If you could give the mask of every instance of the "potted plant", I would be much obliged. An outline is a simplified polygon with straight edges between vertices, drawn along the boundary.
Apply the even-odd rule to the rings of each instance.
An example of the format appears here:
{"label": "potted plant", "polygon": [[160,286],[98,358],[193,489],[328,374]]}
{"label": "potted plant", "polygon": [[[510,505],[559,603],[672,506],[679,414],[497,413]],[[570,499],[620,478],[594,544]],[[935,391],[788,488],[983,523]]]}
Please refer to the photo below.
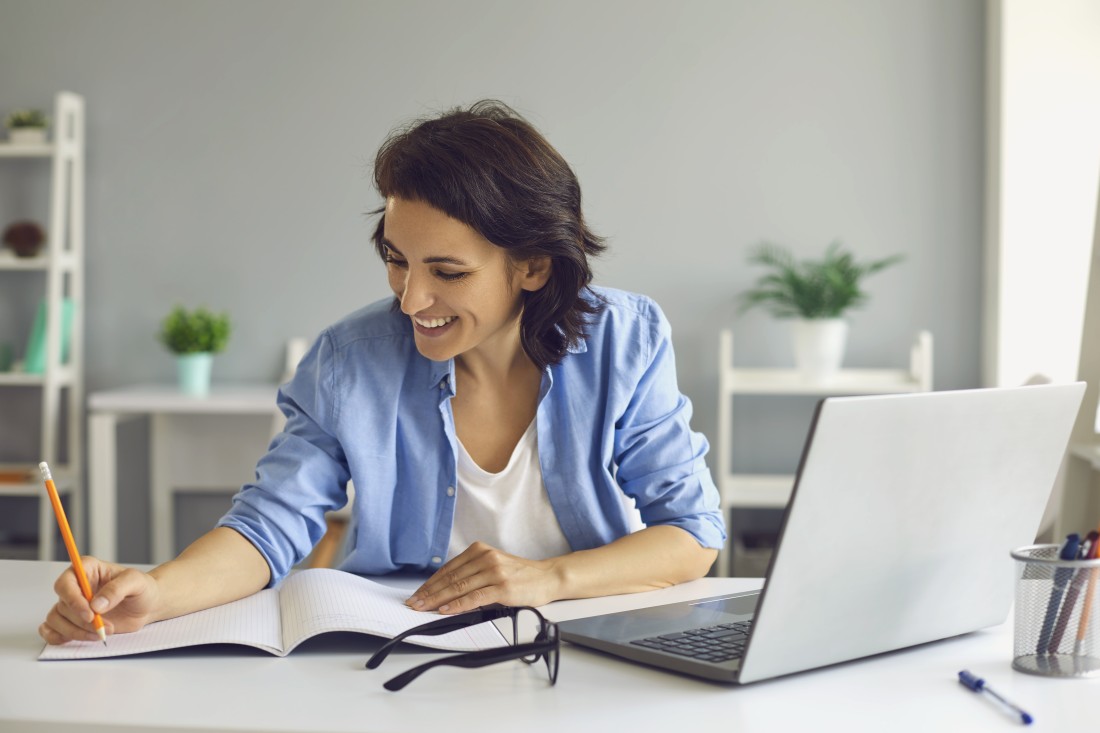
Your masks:
{"label": "potted plant", "polygon": [[11,112],[5,119],[5,126],[9,132],[9,140],[14,144],[40,144],[46,142],[46,129],[49,123],[48,117],[39,109],[22,109]]}
{"label": "potted plant", "polygon": [[775,244],[763,243],[750,253],[749,263],[769,268],[770,272],[760,277],[753,288],[742,294],[740,313],[755,307],[763,307],[773,316],[783,319],[794,319],[792,328],[796,365],[810,381],[826,381],[840,368],[847,339],[848,325],[843,316],[850,309],[862,306],[867,301],[867,293],[862,287],[863,279],[902,260],[903,255],[895,255],[875,261],[859,263],[850,252],[843,251],[840,241],[828,246],[823,259],[797,261],[789,251]]}
{"label": "potted plant", "polygon": [[190,311],[178,305],[162,321],[159,336],[160,340],[177,358],[180,391],[201,397],[209,392],[213,355],[225,349],[230,333],[230,322],[227,313],[214,313],[202,307]]}

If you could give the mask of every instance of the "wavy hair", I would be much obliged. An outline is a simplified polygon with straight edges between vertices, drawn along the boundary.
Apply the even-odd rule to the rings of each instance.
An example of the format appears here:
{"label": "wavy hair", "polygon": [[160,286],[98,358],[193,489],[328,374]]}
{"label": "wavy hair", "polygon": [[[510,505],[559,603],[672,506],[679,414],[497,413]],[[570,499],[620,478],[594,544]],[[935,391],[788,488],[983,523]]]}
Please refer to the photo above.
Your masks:
{"label": "wavy hair", "polygon": [[[588,288],[593,276],[587,259],[605,250],[604,240],[589,230],[582,215],[580,185],[568,164],[537,130],[507,105],[495,100],[481,100],[466,108],[455,108],[436,117],[420,119],[391,133],[375,156],[374,184],[384,199],[392,197],[425,203],[474,229],[489,242],[504,249],[513,263],[536,257],[549,257],[551,273],[546,284],[537,291],[525,291],[520,327],[522,348],[540,369],[561,361],[568,349],[583,340],[588,319],[602,309],[604,303]],[[381,214],[372,237],[380,257],[385,257],[383,238],[385,205],[371,214]]]}

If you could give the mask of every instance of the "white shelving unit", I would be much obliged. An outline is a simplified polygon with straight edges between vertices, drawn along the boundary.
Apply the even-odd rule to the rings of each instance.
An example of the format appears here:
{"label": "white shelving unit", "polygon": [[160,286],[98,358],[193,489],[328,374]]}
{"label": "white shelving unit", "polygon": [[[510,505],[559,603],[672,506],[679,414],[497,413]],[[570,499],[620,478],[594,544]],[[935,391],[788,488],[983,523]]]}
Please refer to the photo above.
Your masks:
{"label": "white shelving unit", "polygon": [[[53,141],[31,146],[0,142],[0,165],[11,159],[38,159],[51,165],[47,241],[42,253],[32,258],[18,258],[9,250],[0,250],[0,271],[17,271],[44,278],[42,294],[47,302],[45,368],[42,374],[13,371],[0,373],[0,389],[33,389],[39,391],[40,418],[39,459],[22,464],[0,464],[1,472],[25,474],[23,480],[0,482],[0,498],[16,496],[39,497],[38,559],[52,560],[57,528],[50,503],[36,466],[40,459],[49,462],[58,492],[69,500],[66,512],[79,544],[84,525],[81,484],[83,449],[83,413],[84,220],[84,100],[78,95],[63,91],[56,96],[53,114]],[[66,297],[74,303],[67,362],[62,364],[62,302]],[[67,422],[66,436],[60,434],[63,414]],[[19,417],[0,414],[0,421]]]}
{"label": "white shelving unit", "polygon": [[[794,475],[747,474],[735,472],[732,460],[732,440],[735,397],[739,395],[794,395],[823,397],[830,396],[919,392],[932,390],[932,335],[924,330],[917,334],[911,348],[909,369],[842,369],[826,382],[807,381],[798,370],[791,368],[734,368],[733,331],[725,329],[720,332],[719,366],[718,455],[718,484],[723,514],[727,519],[732,508],[784,508],[788,502],[793,485]],[[718,575],[724,575],[729,572],[730,548],[728,542],[718,558]]]}

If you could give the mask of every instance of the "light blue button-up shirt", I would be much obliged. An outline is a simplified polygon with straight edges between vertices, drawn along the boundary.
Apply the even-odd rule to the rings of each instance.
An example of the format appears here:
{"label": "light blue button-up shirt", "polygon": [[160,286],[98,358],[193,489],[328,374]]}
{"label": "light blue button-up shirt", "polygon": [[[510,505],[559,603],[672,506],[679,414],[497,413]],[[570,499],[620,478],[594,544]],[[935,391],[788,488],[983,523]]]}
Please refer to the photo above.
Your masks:
{"label": "light blue button-up shirt", "polygon": [[[454,394],[454,362],[431,362],[417,351],[410,320],[386,299],[359,310],[324,331],[300,363],[292,380],[280,389],[277,402],[288,421],[257,466],[255,481],[244,486],[219,524],[237,530],[258,548],[270,565],[273,585],[309,553],[326,529],[325,513],[347,503],[346,484],[352,479],[356,492],[343,570],[365,574],[436,570],[447,553],[455,505],[457,440],[450,401]],[[589,326],[587,338],[543,374],[536,417],[540,465],[547,494],[565,537],[574,551],[602,546],[630,532],[621,494],[632,497],[645,525],[675,525],[690,533],[704,547],[719,548],[726,537],[717,491],[704,460],[708,441],[690,428],[691,402],[678,391],[669,323],[654,301],[644,296],[606,288],[593,288],[607,303]]]}

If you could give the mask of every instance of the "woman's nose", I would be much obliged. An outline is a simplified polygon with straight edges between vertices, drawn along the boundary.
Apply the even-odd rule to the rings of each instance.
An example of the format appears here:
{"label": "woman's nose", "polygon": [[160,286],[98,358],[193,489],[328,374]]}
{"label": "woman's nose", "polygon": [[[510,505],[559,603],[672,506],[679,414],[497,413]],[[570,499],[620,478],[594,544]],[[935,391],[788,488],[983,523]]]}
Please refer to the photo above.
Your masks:
{"label": "woman's nose", "polygon": [[426,309],[433,302],[433,296],[430,288],[423,278],[419,277],[411,272],[405,272],[404,286],[400,296],[401,310],[407,315],[413,315]]}

